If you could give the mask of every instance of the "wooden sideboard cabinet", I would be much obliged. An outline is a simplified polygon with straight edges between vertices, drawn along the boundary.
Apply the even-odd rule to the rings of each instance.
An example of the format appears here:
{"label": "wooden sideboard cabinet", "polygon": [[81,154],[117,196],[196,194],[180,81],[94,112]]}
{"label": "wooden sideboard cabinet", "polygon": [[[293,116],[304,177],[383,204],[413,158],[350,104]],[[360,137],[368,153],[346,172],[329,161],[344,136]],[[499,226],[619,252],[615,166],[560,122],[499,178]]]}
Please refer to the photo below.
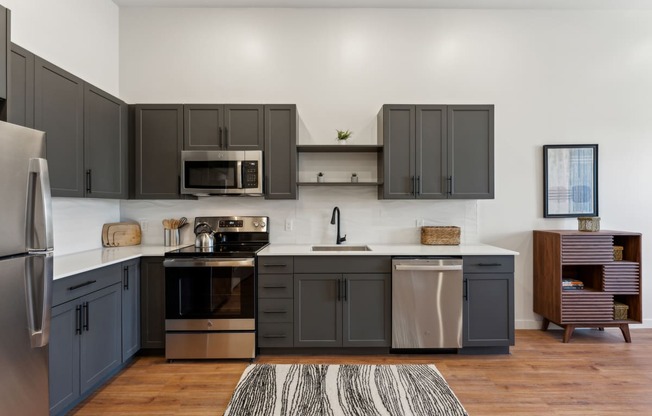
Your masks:
{"label": "wooden sideboard cabinet", "polygon": [[[629,323],[642,323],[641,270],[642,266],[641,245],[642,235],[638,233],[615,231],[584,232],[567,230],[535,230],[534,234],[533,289],[534,312],[543,316],[543,331],[551,322],[564,328],[563,342],[569,341],[576,327],[590,327],[595,328],[620,327],[626,342],[631,342]],[[582,281],[583,289],[562,289],[562,281],[565,277]],[[614,319],[614,306],[616,302],[627,306],[627,319]],[[623,246],[622,260],[614,260],[614,246]]]}

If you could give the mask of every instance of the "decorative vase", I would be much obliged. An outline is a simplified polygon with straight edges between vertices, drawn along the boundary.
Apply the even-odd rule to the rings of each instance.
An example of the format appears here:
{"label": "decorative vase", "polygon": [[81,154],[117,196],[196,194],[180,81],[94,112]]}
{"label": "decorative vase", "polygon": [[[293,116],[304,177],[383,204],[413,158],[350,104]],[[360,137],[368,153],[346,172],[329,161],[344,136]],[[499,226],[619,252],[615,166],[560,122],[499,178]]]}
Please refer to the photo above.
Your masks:
{"label": "decorative vase", "polygon": [[338,144],[343,145],[347,143],[347,139],[339,139],[337,140]]}

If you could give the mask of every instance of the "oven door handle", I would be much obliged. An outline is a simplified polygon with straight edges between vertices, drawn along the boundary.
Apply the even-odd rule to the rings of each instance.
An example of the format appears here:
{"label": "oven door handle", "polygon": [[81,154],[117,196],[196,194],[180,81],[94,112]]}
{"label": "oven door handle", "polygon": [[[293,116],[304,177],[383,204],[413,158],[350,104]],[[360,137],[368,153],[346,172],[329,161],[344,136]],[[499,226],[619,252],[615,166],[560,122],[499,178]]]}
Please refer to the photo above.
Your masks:
{"label": "oven door handle", "polygon": [[208,258],[192,258],[190,259],[165,259],[163,263],[164,267],[231,267],[249,267],[253,268],[255,265],[255,258],[226,258],[222,259]]}

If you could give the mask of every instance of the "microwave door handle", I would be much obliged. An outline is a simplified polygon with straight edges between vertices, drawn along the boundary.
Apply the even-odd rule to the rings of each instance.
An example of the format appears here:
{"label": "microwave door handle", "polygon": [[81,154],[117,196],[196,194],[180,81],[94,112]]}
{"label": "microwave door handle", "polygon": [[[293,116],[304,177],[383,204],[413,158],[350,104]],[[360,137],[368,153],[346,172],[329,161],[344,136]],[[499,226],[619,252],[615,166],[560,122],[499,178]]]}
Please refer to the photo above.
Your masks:
{"label": "microwave door handle", "polygon": [[243,161],[239,160],[236,163],[236,188],[238,189],[242,189],[243,187],[243,173],[242,162]]}

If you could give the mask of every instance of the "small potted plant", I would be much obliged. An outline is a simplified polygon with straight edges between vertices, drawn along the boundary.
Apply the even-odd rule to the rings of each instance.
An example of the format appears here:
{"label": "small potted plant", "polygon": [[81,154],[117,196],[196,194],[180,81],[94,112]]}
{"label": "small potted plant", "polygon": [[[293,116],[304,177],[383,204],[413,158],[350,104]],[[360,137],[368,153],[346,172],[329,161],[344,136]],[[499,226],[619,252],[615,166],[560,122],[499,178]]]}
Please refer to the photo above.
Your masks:
{"label": "small potted plant", "polygon": [[339,144],[345,144],[348,139],[352,134],[352,132],[348,130],[336,130],[337,134],[337,139]]}
{"label": "small potted plant", "polygon": [[317,176],[317,182],[321,182],[320,183],[324,181],[324,176],[323,172],[319,172]]}

